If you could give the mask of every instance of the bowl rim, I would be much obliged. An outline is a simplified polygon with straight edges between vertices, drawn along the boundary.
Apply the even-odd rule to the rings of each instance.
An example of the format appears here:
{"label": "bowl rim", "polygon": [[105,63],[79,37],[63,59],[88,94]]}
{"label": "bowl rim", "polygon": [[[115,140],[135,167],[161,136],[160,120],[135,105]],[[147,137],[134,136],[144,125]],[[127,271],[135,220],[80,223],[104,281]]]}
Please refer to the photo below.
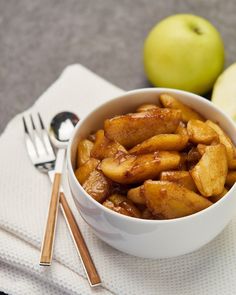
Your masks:
{"label": "bowl rim", "polygon": [[[233,192],[236,187],[236,182],[223,197],[215,203],[208,207],[198,212],[185,216],[176,218],[159,220],[157,219],[143,219],[124,215],[114,211],[104,206],[100,203],[94,199],[84,190],[82,186],[77,179],[73,170],[71,160],[71,149],[73,141],[77,131],[87,118],[108,104],[120,99],[126,96],[143,93],[152,92],[156,92],[159,94],[160,92],[174,94],[189,96],[193,99],[199,101],[204,104],[214,109],[223,117],[234,127],[236,134],[236,126],[233,120],[218,107],[211,102],[207,99],[197,94],[182,90],[171,88],[167,88],[158,87],[154,88],[143,88],[126,91],[122,94],[114,97],[105,102],[100,104],[93,109],[83,118],[76,125],[67,147],[67,154],[66,158],[67,162],[67,168],[77,186],[95,206],[103,210],[110,215],[117,218],[120,218],[129,222],[133,222],[145,224],[166,224],[182,222],[193,218],[197,218],[215,209],[220,206],[225,202],[226,196],[230,193],[231,196],[233,196]],[[69,187],[71,186],[69,180]]]}

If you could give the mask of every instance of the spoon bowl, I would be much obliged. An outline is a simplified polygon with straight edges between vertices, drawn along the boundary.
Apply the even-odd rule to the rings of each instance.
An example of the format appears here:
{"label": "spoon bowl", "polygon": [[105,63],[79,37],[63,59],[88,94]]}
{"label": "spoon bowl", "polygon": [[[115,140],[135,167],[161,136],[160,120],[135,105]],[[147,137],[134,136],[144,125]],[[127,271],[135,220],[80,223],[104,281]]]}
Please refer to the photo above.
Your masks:
{"label": "spoon bowl", "polygon": [[50,127],[49,132],[51,140],[54,146],[58,148],[66,148],[69,140],[73,132],[75,125],[78,123],[79,119],[77,115],[71,112],[65,111],[60,113],[59,113],[54,116],[50,124]]}

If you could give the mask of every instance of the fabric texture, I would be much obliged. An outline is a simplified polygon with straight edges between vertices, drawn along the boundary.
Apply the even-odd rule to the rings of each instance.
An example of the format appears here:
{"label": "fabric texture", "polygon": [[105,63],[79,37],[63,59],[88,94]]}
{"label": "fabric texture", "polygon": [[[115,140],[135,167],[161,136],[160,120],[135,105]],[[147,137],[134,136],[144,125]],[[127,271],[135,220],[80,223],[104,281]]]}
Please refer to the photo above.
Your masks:
{"label": "fabric texture", "polygon": [[[24,144],[24,134],[22,120],[22,114],[18,114],[9,124],[0,138],[0,254],[0,290],[10,294],[84,294],[128,294],[132,295],[143,294],[179,295],[200,294],[236,294],[236,217],[230,224],[216,239],[198,251],[194,253],[171,259],[154,260],[137,258],[117,251],[98,239],[79,215],[72,200],[65,177],[63,184],[68,201],[80,227],[103,282],[101,287],[91,289],[88,283],[78,256],[61,213],[59,212],[55,243],[54,257],[52,266],[48,268],[38,266],[41,243],[48,207],[51,186],[47,175],[39,173],[32,165],[27,155]],[[124,93],[121,89],[117,88],[80,65],[72,65],[67,68],[60,77],[38,100],[24,115],[28,121],[30,112],[34,115],[39,111],[47,125],[52,117],[58,112],[64,110],[71,110],[75,112],[82,118],[93,108],[111,98]]]}

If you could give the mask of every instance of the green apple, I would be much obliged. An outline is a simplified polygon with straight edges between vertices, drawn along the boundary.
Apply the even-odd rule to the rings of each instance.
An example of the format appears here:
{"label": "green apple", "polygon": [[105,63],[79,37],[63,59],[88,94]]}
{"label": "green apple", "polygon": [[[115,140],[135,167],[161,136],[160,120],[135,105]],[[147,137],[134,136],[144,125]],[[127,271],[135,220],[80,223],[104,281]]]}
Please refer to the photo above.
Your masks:
{"label": "green apple", "polygon": [[236,63],[234,63],[223,72],[218,78],[214,86],[212,96],[212,102],[218,106],[235,121],[236,121]]}
{"label": "green apple", "polygon": [[178,14],[169,17],[163,20],[154,27],[146,38],[144,46],[144,66],[146,74],[151,83],[156,86],[163,87],[175,88],[193,92],[199,94],[205,93],[211,89],[216,79],[222,70],[224,63],[224,46],[220,34],[212,24],[203,18],[189,14]]}

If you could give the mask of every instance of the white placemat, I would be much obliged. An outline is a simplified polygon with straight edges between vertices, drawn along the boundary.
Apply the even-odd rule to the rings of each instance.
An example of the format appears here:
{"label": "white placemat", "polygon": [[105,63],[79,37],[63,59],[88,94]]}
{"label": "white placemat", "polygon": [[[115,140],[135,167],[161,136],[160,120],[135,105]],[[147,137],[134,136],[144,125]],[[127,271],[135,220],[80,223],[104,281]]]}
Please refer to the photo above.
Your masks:
{"label": "white placemat", "polygon": [[[0,262],[0,289],[10,294],[126,294],[134,295],[141,294],[181,295],[202,294],[236,294],[236,217],[219,237],[197,252],[177,258],[158,260],[141,259],[124,254],[111,248],[95,237],[76,210],[65,182],[66,195],[83,233],[95,263],[103,281],[103,286],[92,290],[88,284],[82,267],[63,218],[59,213],[53,264],[50,268],[43,268],[38,266],[40,247],[48,206],[50,191],[50,184],[47,176],[39,173],[31,164],[26,154],[23,137],[22,114],[15,117],[9,124],[0,138]],[[82,118],[94,107],[110,98],[121,94],[122,90],[112,85],[80,65],[72,65],[67,68],[60,77],[38,100],[31,109],[25,112],[26,117],[29,112],[35,113],[39,111],[47,125],[55,113],[64,110],[73,110]]]}

